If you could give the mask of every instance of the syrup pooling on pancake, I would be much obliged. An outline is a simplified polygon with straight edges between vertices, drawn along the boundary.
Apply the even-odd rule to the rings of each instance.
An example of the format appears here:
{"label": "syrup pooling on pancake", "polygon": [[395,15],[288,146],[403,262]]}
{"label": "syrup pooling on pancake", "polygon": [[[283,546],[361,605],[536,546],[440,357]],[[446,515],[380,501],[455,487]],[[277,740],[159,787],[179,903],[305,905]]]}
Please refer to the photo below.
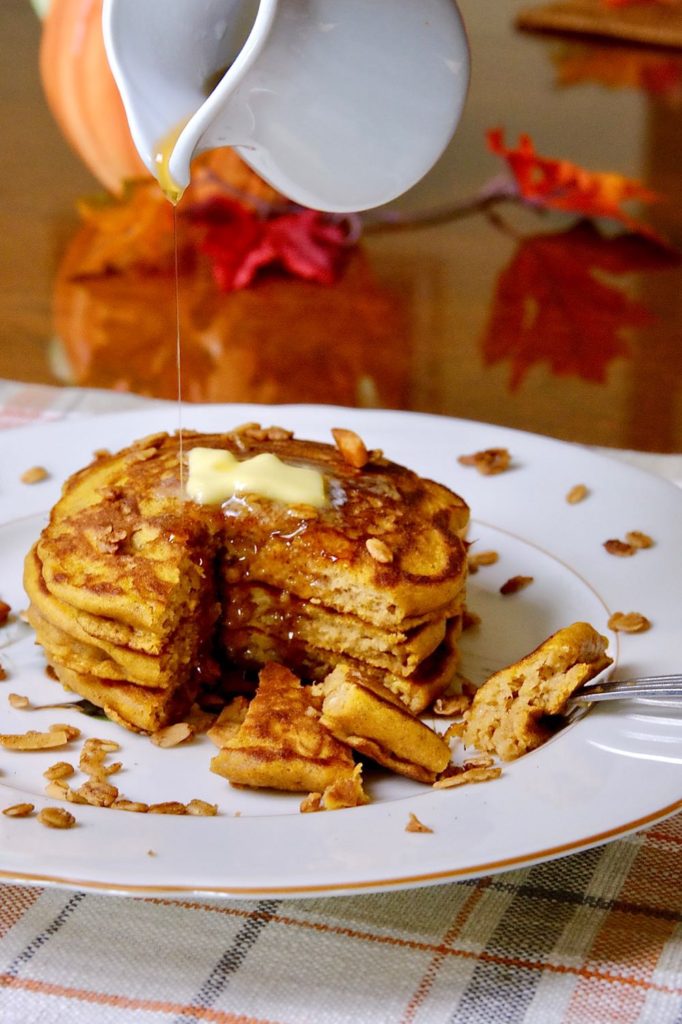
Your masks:
{"label": "syrup pooling on pancake", "polygon": [[72,689],[109,708],[132,727],[147,730],[183,715],[207,674],[216,685],[234,671],[258,668],[274,649],[294,670],[301,663],[311,677],[341,662],[362,666],[377,687],[387,687],[413,711],[422,709],[444,689],[453,674],[466,575],[466,557],[462,536],[468,521],[468,506],[450,491],[376,455],[360,469],[348,464],[334,446],[292,438],[288,431],[251,425],[228,433],[206,435],[183,430],[185,452],[200,447],[226,452],[241,462],[268,452],[289,466],[305,466],[322,475],[328,502],[322,506],[292,505],[245,492],[215,507],[180,499],[179,436],[162,434],[147,438],[114,455],[103,455],[70,479],[26,565],[25,577],[37,636],[58,676]]}

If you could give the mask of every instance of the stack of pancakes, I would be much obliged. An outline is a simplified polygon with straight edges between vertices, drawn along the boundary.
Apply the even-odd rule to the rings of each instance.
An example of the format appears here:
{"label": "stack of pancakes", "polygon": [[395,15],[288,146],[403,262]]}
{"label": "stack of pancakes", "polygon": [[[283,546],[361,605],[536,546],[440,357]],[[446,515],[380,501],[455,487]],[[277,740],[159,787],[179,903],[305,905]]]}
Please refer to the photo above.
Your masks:
{"label": "stack of pancakes", "polygon": [[[30,599],[29,618],[59,680],[128,727],[149,732],[184,717],[203,685],[236,685],[247,685],[265,662],[280,661],[307,680],[319,680],[340,663],[360,673],[365,685],[418,714],[447,688],[455,670],[466,575],[466,551],[462,539],[469,513],[462,498],[373,452],[363,467],[351,465],[336,446],[295,439],[288,431],[250,424],[226,434],[183,433],[184,455],[194,446],[227,450],[241,460],[269,451],[288,464],[311,467],[323,473],[328,500],[325,507],[293,506],[247,494],[234,497],[218,507],[181,499],[180,436],[159,433],[115,454],[99,453],[93,463],[69,479],[42,535],[25,560],[25,586]],[[371,541],[380,541],[380,561]]]}

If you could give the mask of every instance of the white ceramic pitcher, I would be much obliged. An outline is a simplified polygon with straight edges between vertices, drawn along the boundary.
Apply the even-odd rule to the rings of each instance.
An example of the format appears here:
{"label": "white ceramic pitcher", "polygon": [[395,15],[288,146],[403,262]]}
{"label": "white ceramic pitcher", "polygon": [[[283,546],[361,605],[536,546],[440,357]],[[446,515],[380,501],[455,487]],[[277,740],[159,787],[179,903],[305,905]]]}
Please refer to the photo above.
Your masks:
{"label": "white ceramic pitcher", "polygon": [[327,211],[363,210],[390,201],[416,183],[435,163],[454,132],[465,98],[470,68],[466,38],[455,0],[105,0],[103,28],[108,57],[125,106],[135,144],[148,169],[157,174],[161,160],[180,191],[188,184],[191,158],[201,151],[229,145],[268,182],[299,204]]}

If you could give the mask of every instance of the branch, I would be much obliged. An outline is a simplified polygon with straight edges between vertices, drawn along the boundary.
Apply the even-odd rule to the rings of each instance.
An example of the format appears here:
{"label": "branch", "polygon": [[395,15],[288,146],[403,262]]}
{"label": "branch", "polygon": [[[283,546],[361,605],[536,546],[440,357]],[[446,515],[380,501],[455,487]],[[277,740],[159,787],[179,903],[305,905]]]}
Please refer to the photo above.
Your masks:
{"label": "branch", "polygon": [[416,213],[404,213],[392,210],[361,215],[364,232],[370,234],[435,226],[464,218],[473,214],[487,212],[500,203],[510,201],[518,201],[520,197],[516,183],[505,174],[494,177],[472,196],[447,205]]}

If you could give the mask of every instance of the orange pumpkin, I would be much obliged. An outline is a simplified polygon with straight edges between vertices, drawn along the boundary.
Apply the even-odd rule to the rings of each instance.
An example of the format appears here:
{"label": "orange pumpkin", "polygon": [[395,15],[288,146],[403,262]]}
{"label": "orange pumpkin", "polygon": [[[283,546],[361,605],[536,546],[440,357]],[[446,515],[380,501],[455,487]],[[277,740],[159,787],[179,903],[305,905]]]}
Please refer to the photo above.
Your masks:
{"label": "orange pumpkin", "polygon": [[123,105],[107,61],[101,30],[102,0],[53,0],[44,21],[40,55],[40,70],[45,94],[54,117],[65,136],[91,172],[110,191],[120,193],[124,180],[149,175],[132,142]]}

